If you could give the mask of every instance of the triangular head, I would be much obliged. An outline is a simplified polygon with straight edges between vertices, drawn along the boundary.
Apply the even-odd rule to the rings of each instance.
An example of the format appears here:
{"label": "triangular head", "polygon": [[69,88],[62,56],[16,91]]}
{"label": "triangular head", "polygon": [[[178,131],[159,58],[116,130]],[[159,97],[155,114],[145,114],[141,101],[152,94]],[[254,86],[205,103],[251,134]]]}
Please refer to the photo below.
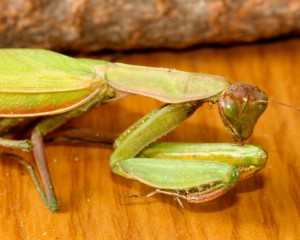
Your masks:
{"label": "triangular head", "polygon": [[242,143],[248,139],[251,135],[253,131],[255,125],[258,119],[266,109],[268,99],[266,93],[255,86],[249,84],[241,83],[234,83],[224,92],[220,98],[219,103],[219,110],[221,118],[226,128],[232,133],[235,140]]}

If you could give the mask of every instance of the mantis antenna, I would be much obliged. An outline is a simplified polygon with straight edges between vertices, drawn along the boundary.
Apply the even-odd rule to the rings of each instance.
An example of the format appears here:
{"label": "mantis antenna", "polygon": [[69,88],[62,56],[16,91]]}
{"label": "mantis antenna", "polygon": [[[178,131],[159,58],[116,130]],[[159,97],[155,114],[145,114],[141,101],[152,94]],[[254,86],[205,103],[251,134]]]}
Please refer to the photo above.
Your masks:
{"label": "mantis antenna", "polygon": [[290,108],[295,111],[296,111],[300,112],[300,107],[295,106],[290,104],[288,104],[274,100],[260,100],[257,102],[268,103],[276,104]]}

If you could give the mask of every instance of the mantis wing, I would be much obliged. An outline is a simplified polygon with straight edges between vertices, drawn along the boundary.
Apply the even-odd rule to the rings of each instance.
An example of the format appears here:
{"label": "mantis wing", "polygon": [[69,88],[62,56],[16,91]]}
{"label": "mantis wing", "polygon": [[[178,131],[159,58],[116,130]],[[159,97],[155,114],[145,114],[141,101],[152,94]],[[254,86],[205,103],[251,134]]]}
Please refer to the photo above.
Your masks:
{"label": "mantis wing", "polygon": [[220,95],[231,83],[226,78],[218,76],[199,73],[191,73],[169,69],[138,66],[116,63],[99,66],[96,70],[98,74],[114,87],[122,91],[152,97],[164,102],[173,103],[185,102],[189,101],[209,98],[212,101],[218,100]]}
{"label": "mantis wing", "polygon": [[[45,50],[29,49],[0,49],[0,117],[7,117],[34,116],[53,114],[64,112],[74,108],[87,100],[96,90],[92,88],[95,81],[93,70],[90,65],[82,61],[53,52]],[[99,65],[105,62],[99,61]]]}

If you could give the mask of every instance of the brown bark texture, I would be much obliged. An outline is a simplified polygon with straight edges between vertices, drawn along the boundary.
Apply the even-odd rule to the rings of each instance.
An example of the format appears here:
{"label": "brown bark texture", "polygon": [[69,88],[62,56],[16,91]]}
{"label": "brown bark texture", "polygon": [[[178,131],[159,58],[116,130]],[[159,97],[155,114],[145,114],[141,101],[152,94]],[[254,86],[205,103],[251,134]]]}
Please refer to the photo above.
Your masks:
{"label": "brown bark texture", "polygon": [[0,0],[0,47],[18,47],[45,48],[66,51],[94,52],[106,49],[117,50],[122,50],[158,48],[170,48],[179,49],[202,44],[223,44],[239,42],[249,42],[261,39],[267,39],[284,35],[298,35],[300,31],[300,0],[294,0],[165,0],[72,0],[18,0],[14,1],[8,0]]}

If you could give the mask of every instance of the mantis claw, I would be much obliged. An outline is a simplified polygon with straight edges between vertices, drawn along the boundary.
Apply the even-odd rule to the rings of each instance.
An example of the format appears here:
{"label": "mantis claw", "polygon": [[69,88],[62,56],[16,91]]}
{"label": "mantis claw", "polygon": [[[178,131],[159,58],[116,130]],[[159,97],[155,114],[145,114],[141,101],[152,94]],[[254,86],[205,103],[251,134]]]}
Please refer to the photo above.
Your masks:
{"label": "mantis claw", "polygon": [[129,198],[148,198],[153,196],[157,194],[163,194],[175,197],[175,198],[181,207],[184,208],[183,204],[181,200],[182,199],[183,199],[191,203],[201,203],[205,202],[210,201],[221,196],[226,193],[229,189],[225,187],[211,192],[207,191],[202,191],[202,190],[201,186],[197,188],[185,189],[176,191],[159,189],[155,189],[155,190],[147,194],[134,194],[126,196],[124,197]]}
{"label": "mantis claw", "polygon": [[181,196],[175,192],[160,190],[162,189],[155,189],[155,190],[147,194],[135,194],[124,196],[122,197],[133,198],[148,198],[153,196],[157,194],[164,194],[174,196],[179,205],[183,208],[184,208],[182,201],[180,199]]}

